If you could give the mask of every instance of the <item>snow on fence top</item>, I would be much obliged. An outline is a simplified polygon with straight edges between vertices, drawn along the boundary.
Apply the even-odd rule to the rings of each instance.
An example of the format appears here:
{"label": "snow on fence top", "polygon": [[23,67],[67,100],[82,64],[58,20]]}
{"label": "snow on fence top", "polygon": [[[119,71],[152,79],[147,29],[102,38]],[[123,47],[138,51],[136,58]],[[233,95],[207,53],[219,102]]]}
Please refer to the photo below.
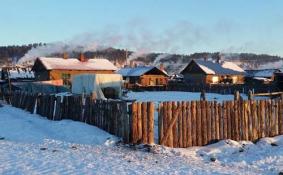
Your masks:
{"label": "snow on fence top", "polygon": [[57,69],[62,70],[112,70],[116,71],[117,69],[117,67],[112,63],[109,60],[101,58],[94,59],[90,59],[86,61],[82,62],[76,58],[70,58],[66,59],[62,58],[40,57],[38,59],[40,60],[47,70]]}

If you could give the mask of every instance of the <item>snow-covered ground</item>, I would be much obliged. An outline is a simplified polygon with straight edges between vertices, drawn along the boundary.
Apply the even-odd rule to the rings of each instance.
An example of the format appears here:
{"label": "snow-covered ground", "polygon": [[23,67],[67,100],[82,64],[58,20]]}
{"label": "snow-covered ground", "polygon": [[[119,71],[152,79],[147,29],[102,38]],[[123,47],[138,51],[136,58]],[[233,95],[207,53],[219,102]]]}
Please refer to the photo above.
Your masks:
{"label": "snow-covered ground", "polygon": [[45,118],[9,106],[0,107],[0,174],[90,174],[275,174],[283,171],[283,136],[262,139],[255,144],[248,142],[237,142],[229,140],[224,140],[212,145],[201,147],[194,147],[186,149],[174,149],[156,146],[150,149],[134,149],[131,147],[114,143],[119,139],[93,126],[78,122],[68,120],[56,121],[50,121]]}
{"label": "snow-covered ground", "polygon": [[[200,92],[191,92],[171,91],[153,91],[135,92],[131,91],[127,93],[127,99],[133,99],[139,101],[152,101],[156,102],[169,101],[185,101],[200,100]],[[234,99],[234,95],[223,95],[215,93],[206,93],[206,99],[209,101],[216,101],[221,102],[225,100],[232,100]],[[246,99],[248,98],[245,94],[241,94],[242,99]],[[256,99],[262,98],[266,98],[264,97],[257,97]]]}

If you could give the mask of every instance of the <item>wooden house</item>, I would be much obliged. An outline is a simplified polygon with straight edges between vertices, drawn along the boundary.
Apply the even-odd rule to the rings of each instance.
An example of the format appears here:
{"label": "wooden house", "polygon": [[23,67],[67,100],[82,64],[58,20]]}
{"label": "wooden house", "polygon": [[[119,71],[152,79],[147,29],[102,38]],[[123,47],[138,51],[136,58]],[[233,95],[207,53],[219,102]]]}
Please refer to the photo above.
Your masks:
{"label": "wooden house", "polygon": [[274,77],[275,73],[280,72],[281,72],[280,69],[255,69],[251,70],[245,70],[247,74],[246,73],[245,81],[246,83],[255,85],[258,84],[269,84],[273,82],[274,81]]}
{"label": "wooden house", "polygon": [[136,67],[128,67],[120,69],[117,73],[121,74],[123,76],[124,84],[125,87],[128,88],[137,87],[135,86],[142,87],[151,87],[166,86],[168,82],[168,75],[165,71],[154,66],[140,66]]}
{"label": "wooden house", "polygon": [[75,58],[55,58],[41,57],[37,58],[32,69],[33,70],[35,75],[35,79],[39,81],[53,80],[57,80],[62,79],[64,85],[71,85],[71,80],[74,75],[85,74],[114,74],[117,69],[109,60],[100,58],[92,59],[85,59],[83,55],[81,55],[79,59]]}
{"label": "wooden house", "polygon": [[244,79],[245,71],[238,66],[231,62],[216,62],[204,60],[193,60],[180,72],[184,77],[184,81],[190,84],[204,85],[213,84],[242,84],[244,83]]}

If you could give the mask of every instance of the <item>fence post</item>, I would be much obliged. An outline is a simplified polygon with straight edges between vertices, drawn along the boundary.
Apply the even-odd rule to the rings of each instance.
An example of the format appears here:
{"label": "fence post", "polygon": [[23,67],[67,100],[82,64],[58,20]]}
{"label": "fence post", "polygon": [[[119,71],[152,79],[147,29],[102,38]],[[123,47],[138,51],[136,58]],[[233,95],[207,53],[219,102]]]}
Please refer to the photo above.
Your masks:
{"label": "fence post", "polygon": [[236,101],[240,100],[240,95],[239,91],[235,91],[234,96],[234,100]]}
{"label": "fence post", "polygon": [[163,124],[163,116],[164,106],[162,102],[159,104],[158,111],[158,140],[159,138],[158,142],[160,145],[163,135],[163,127],[164,129]]}
{"label": "fence post", "polygon": [[132,109],[131,114],[132,112],[131,118],[132,116],[131,125],[131,142],[135,144],[138,141],[137,138],[138,135],[137,134],[138,130],[137,132],[137,103],[133,102],[131,108],[132,106]]}
{"label": "fence post", "polygon": [[142,133],[143,131],[142,136],[142,143],[148,143],[148,132],[147,134],[148,130],[148,119],[147,115],[148,117],[147,110],[147,102],[143,102],[142,105]]}
{"label": "fence post", "polygon": [[154,106],[154,102],[148,102],[148,106],[147,104],[148,108],[148,144],[154,144],[154,109],[155,111]]}
{"label": "fence post", "polygon": [[254,97],[252,90],[249,90],[248,93],[248,100],[253,100],[253,95]]}

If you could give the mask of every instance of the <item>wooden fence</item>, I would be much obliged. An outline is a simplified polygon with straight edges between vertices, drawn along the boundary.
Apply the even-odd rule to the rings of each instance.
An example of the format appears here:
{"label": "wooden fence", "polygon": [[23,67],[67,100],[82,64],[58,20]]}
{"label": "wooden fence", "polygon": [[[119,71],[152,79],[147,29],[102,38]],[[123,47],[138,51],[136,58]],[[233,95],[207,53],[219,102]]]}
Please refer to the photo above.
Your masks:
{"label": "wooden fence", "polygon": [[260,100],[256,101],[252,100],[246,101],[226,101],[222,103],[203,101],[179,102],[164,102],[159,105],[158,126],[159,144],[171,147],[179,147],[202,146],[223,139],[232,139],[237,141],[242,140],[247,140],[254,141],[263,137],[270,137],[283,134],[283,104],[282,100]]}
{"label": "wooden fence", "polygon": [[154,144],[154,103],[152,102],[136,102],[131,105],[131,134],[131,142],[134,143]]}
{"label": "wooden fence", "polygon": [[51,120],[70,119],[87,123],[98,127],[112,134],[122,138],[125,143],[142,144],[151,144],[155,143],[155,137],[154,128],[158,126],[158,143],[170,147],[181,147],[200,146],[215,142],[222,139],[245,140],[254,141],[263,137],[270,137],[283,134],[283,103],[282,99],[272,100],[243,100],[226,101],[219,103],[212,101],[161,102],[158,108],[158,115],[155,115],[155,108],[153,102],[134,102],[129,105],[124,101],[116,100],[92,100],[91,97],[73,96],[62,96],[35,94],[30,94],[22,92],[14,92],[10,101],[13,106],[44,116]]}
{"label": "wooden fence", "polygon": [[98,127],[112,134],[122,138],[125,143],[128,143],[130,138],[130,123],[129,116],[127,113],[127,103],[123,101],[117,100],[93,100],[88,96],[83,98],[82,96],[61,96],[49,95],[31,94],[23,92],[14,92],[11,98],[11,102],[12,106],[20,108],[28,111],[32,113],[36,112],[38,114],[42,116],[46,117],[51,120],[56,120],[69,119],[84,122]]}
{"label": "wooden fence", "polygon": [[166,88],[165,90],[172,91],[181,91],[196,92],[200,92],[204,91],[207,93],[211,93],[228,94],[232,94],[238,91],[241,93],[249,94],[247,93],[251,90],[255,93],[264,93],[275,92],[280,91],[279,87],[273,84],[247,84],[214,84],[206,85],[190,84],[182,82],[170,82]]}

